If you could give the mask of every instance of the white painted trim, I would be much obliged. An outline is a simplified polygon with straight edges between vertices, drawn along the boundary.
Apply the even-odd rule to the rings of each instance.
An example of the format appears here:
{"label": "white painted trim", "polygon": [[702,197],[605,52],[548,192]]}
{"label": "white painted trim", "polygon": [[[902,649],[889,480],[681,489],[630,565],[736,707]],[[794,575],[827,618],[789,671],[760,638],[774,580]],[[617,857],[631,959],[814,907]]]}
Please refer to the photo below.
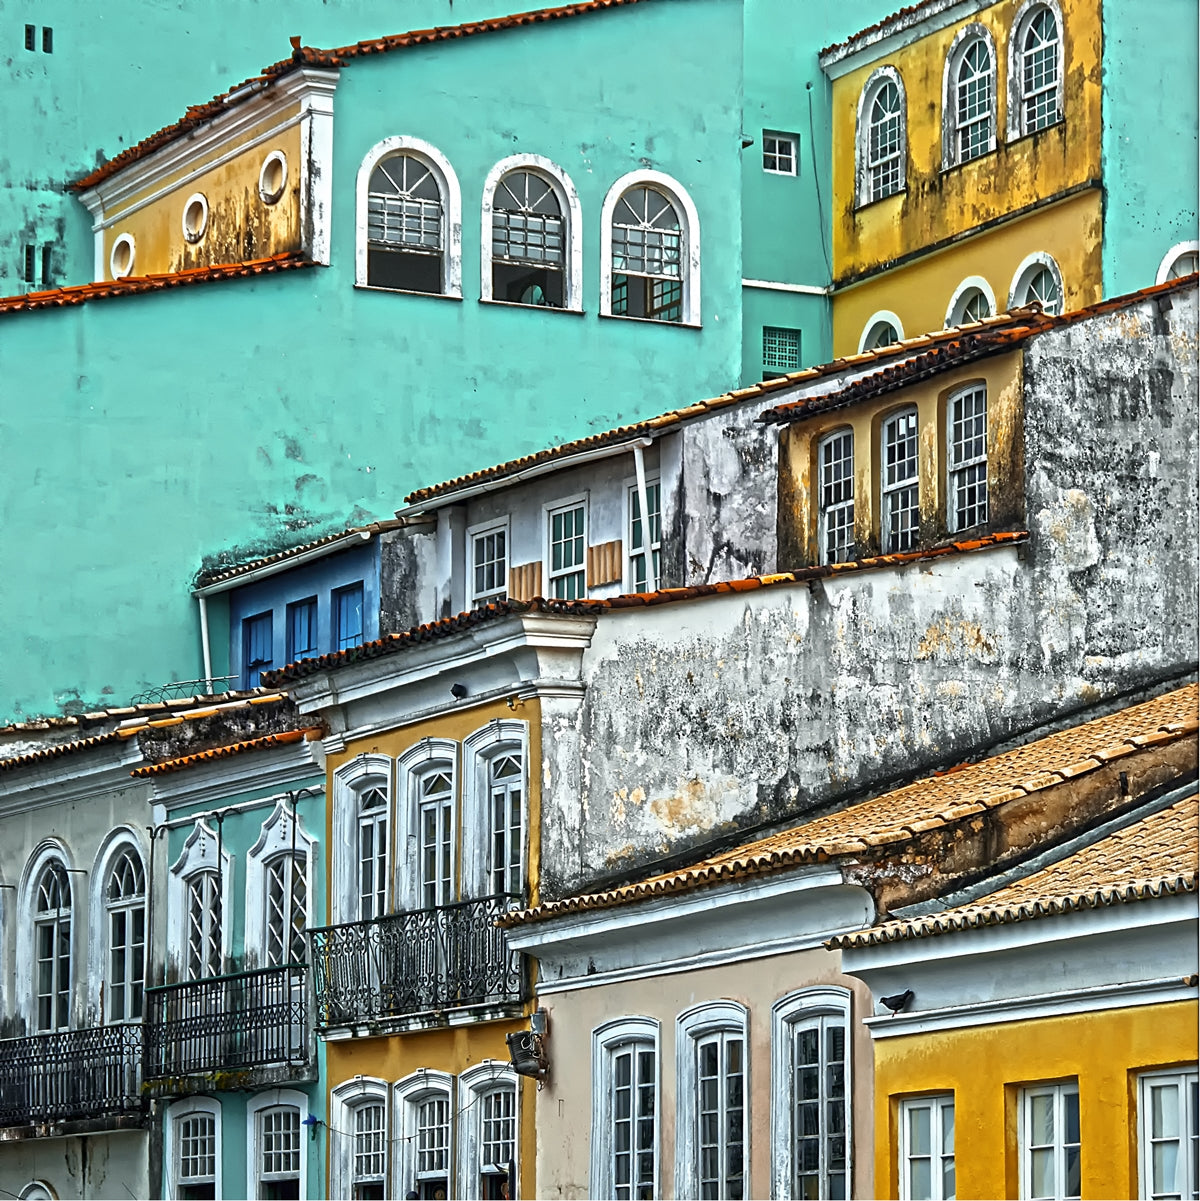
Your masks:
{"label": "white painted trim", "polygon": [[593,1198],[611,1197],[615,1193],[609,1170],[612,1153],[611,1079],[611,1056],[613,1051],[632,1042],[651,1043],[655,1059],[654,1147],[654,1181],[653,1198],[658,1199],[664,1196],[661,1157],[662,1092],[662,1061],[660,1045],[660,1023],[654,1018],[629,1016],[615,1019],[593,1028],[591,1042],[592,1102],[590,1152],[590,1186],[588,1195]]}
{"label": "white painted trim", "polygon": [[244,915],[244,948],[248,968],[252,956],[258,965],[267,965],[267,867],[275,858],[297,856],[305,877],[305,930],[313,927],[314,885],[313,861],[316,842],[303,828],[303,824],[286,798],[280,798],[268,818],[262,823],[257,841],[247,852]]}
{"label": "white painted trim", "polygon": [[[209,218],[209,207],[207,198],[203,192],[194,192],[185,200],[181,213],[180,219],[182,236],[187,244],[197,244],[202,241],[207,231]],[[200,205],[200,217],[194,228],[189,225],[188,215],[193,205]]]}
{"label": "white painted trim", "polygon": [[[286,189],[288,174],[288,164],[286,154],[282,151],[277,150],[267,153],[260,168],[258,186],[259,196],[261,201],[268,206],[273,205],[281,199]],[[273,191],[266,187],[266,177],[271,165],[276,162],[281,164],[282,174],[279,188]]]}
{"label": "white painted trim", "polygon": [[[988,51],[992,76],[989,143],[987,153],[994,152],[997,146],[997,96],[1000,84],[997,49],[991,31],[983,25],[974,21],[960,29],[953,39],[945,59],[942,78],[941,130],[942,134],[942,170],[947,171],[961,165],[958,155],[956,112],[956,90],[959,68],[967,48],[977,39],[982,39]],[[985,155],[978,155],[967,162],[975,162]]]}
{"label": "white painted trim", "polygon": [[[1137,1077],[1137,1094],[1136,1107],[1138,1162],[1139,1198],[1149,1198],[1178,1191],[1182,1197],[1192,1197],[1197,1189],[1196,1167],[1188,1148],[1189,1132],[1196,1128],[1197,1118],[1189,1085],[1197,1081],[1197,1069],[1195,1064],[1162,1070],[1141,1072]],[[1156,1192],[1153,1186],[1151,1104],[1148,1092],[1156,1084],[1175,1083],[1179,1093],[1179,1152],[1174,1184],[1179,1186],[1177,1190],[1167,1187]]]}
{"label": "white painted trim", "polygon": [[1200,242],[1191,240],[1174,244],[1161,261],[1156,273],[1155,284],[1161,284],[1168,280],[1170,270],[1177,259],[1188,253],[1200,253]]}
{"label": "white painted trim", "polygon": [[396,760],[395,819],[393,894],[396,912],[424,908],[421,895],[420,826],[417,815],[419,781],[426,771],[443,765],[448,766],[451,780],[450,793],[451,892],[454,899],[461,895],[458,800],[459,796],[460,746],[452,739],[425,737],[412,746]]}
{"label": "white painted trim", "polygon": [[[660,531],[665,531],[666,525],[663,509],[663,493],[660,469],[646,469],[644,481],[639,481],[637,476],[623,478],[622,486],[622,591],[628,594],[635,592],[636,584],[633,569],[634,550],[632,546],[632,498],[639,495],[639,508],[643,507],[639,492],[639,483],[643,484],[648,497],[649,488],[657,483],[659,490]],[[647,556],[647,590],[656,590],[662,581],[653,571],[653,551],[658,550],[661,564],[662,538],[656,544],[649,536],[651,526],[644,520],[644,540],[647,544],[638,554]]]}
{"label": "white painted trim", "polygon": [[246,1194],[247,1198],[261,1198],[258,1168],[261,1161],[262,1148],[258,1120],[259,1114],[265,1110],[284,1106],[296,1108],[299,1113],[300,1152],[299,1157],[299,1198],[308,1198],[308,1129],[304,1124],[308,1114],[308,1098],[306,1094],[294,1089],[280,1088],[256,1095],[247,1102],[245,1113],[246,1123]]}
{"label": "white painted trim", "polygon": [[551,187],[560,205],[567,228],[567,236],[564,242],[564,309],[582,313],[582,226],[581,207],[577,191],[568,174],[549,158],[534,154],[518,154],[502,159],[491,168],[484,182],[481,207],[481,300],[493,301],[493,231],[492,224],[494,193],[504,174],[518,170],[526,170],[543,178]]}
{"label": "white painted trim", "polygon": [[769,136],[777,142],[789,142],[791,146],[790,158],[792,165],[792,170],[783,171],[773,168],[768,168],[763,161],[761,167],[763,173],[788,178],[794,178],[798,176],[799,166],[800,138],[798,133],[770,129],[762,132],[763,143],[762,148],[764,159],[766,154],[765,139]]}
{"label": "white painted trim", "polygon": [[510,516],[507,514],[500,518],[483,522],[467,527],[464,538],[466,558],[465,569],[466,596],[469,607],[475,607],[482,598],[495,595],[491,593],[476,593],[474,586],[474,543],[476,538],[490,533],[503,531],[505,538],[504,592],[507,597],[509,575],[511,568],[511,541]]}
{"label": "white painted trim", "polygon": [[1025,303],[1020,297],[1020,293],[1027,288],[1035,274],[1043,267],[1049,270],[1056,281],[1060,294],[1060,312],[1065,310],[1065,293],[1061,271],[1055,260],[1048,253],[1037,251],[1028,255],[1020,264],[1014,274],[1008,296],[1008,306],[1010,310]]}
{"label": "white painted trim", "polygon": [[1031,1197],[1030,1171],[1029,1161],[1031,1150],[1029,1137],[1030,1103],[1035,1095],[1051,1095],[1054,1100],[1053,1141],[1050,1145],[1054,1161],[1054,1182],[1053,1197],[1065,1197],[1065,1171],[1063,1103],[1067,1096],[1074,1096],[1079,1107],[1079,1086],[1077,1076],[1031,1084],[1020,1089],[1018,1093],[1017,1143],[1019,1187],[1018,1195],[1023,1201]]}
{"label": "white painted trim", "polygon": [[[552,517],[557,513],[582,506],[584,511],[584,558],[581,566],[584,574],[583,600],[589,594],[588,567],[588,551],[590,547],[590,490],[585,490],[575,494],[542,504],[542,538],[543,552],[542,593],[547,598],[553,597],[551,571]],[[577,567],[561,571],[560,576],[572,574],[581,568]]]}
{"label": "white painted trim", "polygon": [[796,293],[819,296],[829,295],[831,290],[830,286],[798,284],[742,278],[741,285],[746,288]]}
{"label": "white painted trim", "polygon": [[949,328],[962,324],[961,319],[956,319],[956,312],[968,291],[977,288],[984,294],[989,306],[989,315],[995,315],[997,311],[995,296],[989,283],[983,276],[971,275],[961,281],[952,296],[946,312],[944,328]]}
{"label": "white painted trim", "polygon": [[444,1095],[448,1101],[447,1174],[448,1191],[453,1189],[455,1180],[456,1122],[455,1102],[456,1084],[454,1076],[439,1070],[423,1068],[394,1083],[392,1090],[393,1103],[392,1126],[392,1197],[402,1197],[415,1188],[417,1150],[416,1139],[416,1105],[435,1095]]}
{"label": "white painted trim", "polygon": [[519,1198],[522,1081],[508,1062],[487,1059],[462,1071],[457,1080],[456,1129],[454,1141],[457,1153],[454,1158],[456,1195],[461,1201],[477,1201],[480,1191],[478,1187],[482,1165],[480,1161],[482,1141],[483,1098],[491,1093],[510,1089],[514,1095],[514,1119],[513,1172],[509,1182],[509,1198]]}
{"label": "white painted trim", "polygon": [[[110,276],[113,281],[133,276],[136,266],[136,244],[133,235],[127,232],[122,232],[114,241],[110,250],[108,262]],[[128,261],[123,271],[118,268],[118,251],[128,250]]]}
{"label": "white painted trim", "polygon": [[488,860],[491,856],[491,811],[488,783],[488,775],[492,760],[502,753],[518,751],[522,764],[522,885],[527,883],[529,855],[528,841],[530,764],[529,759],[529,723],[523,720],[495,719],[466,736],[462,744],[462,830],[470,833],[463,841],[460,880],[461,896],[478,897],[491,894]]}
{"label": "white painted trim", "polygon": [[1061,8],[1057,0],[1024,0],[1009,25],[1007,64],[1007,94],[1006,139],[1011,142],[1031,132],[1025,128],[1024,107],[1022,44],[1029,25],[1039,9],[1049,10],[1056,21],[1058,38],[1056,93],[1060,120],[1065,117],[1064,71],[1065,67],[1065,26]]}
{"label": "white painted trim", "polygon": [[[144,830],[130,825],[121,825],[111,830],[105,837],[98,850],[88,879],[89,891],[87,979],[84,1007],[89,1025],[105,1024],[112,1020],[109,1015],[109,986],[110,928],[107,895],[108,880],[115,859],[126,849],[132,849],[140,859],[145,887],[143,905],[148,920],[152,884],[148,868],[149,852]],[[143,988],[152,950],[152,933],[147,919],[144,929]]]}
{"label": "white painted trim", "polygon": [[387,1154],[385,1177],[389,1176],[392,1144],[391,1133],[391,1107],[389,1103],[389,1084],[383,1079],[359,1075],[332,1088],[329,1093],[329,1142],[328,1149],[329,1197],[351,1197],[353,1189],[353,1165],[354,1145],[353,1112],[358,1106],[369,1103],[376,1103],[383,1106],[385,1127],[385,1146]]}
{"label": "white painted trim", "polygon": [[857,209],[875,201],[870,192],[869,157],[870,133],[870,109],[877,95],[888,82],[894,84],[898,90],[901,112],[900,141],[901,177],[900,186],[887,197],[878,197],[879,201],[903,194],[907,189],[908,154],[907,137],[907,95],[902,75],[894,66],[886,65],[878,68],[869,76],[860,92],[856,113],[855,136],[855,201]]}
{"label": "white painted trim", "polygon": [[355,235],[355,284],[361,287],[378,287],[367,282],[368,191],[371,175],[376,165],[387,156],[402,153],[409,154],[423,161],[437,180],[443,201],[442,295],[462,299],[462,205],[459,181],[449,160],[440,150],[424,140],[406,135],[393,135],[380,140],[368,151],[358,170],[355,187],[356,218]]}
{"label": "white painted trim", "polygon": [[[302,72],[309,85],[301,93],[300,135],[301,147],[300,184],[300,211],[302,238],[312,261],[329,266],[331,258],[334,164],[333,142],[334,124],[334,96],[337,80],[336,74],[306,71]],[[286,171],[284,186],[286,192]]]}
{"label": "white painted trim", "polygon": [[858,353],[864,353],[866,345],[875,329],[879,325],[886,322],[892,326],[900,341],[904,340],[903,324],[897,314],[890,310],[879,310],[870,316],[864,326],[858,345]]}
{"label": "white painted trim", "polygon": [[224,1196],[223,1187],[222,1104],[217,1098],[205,1096],[195,1096],[178,1101],[168,1106],[165,1115],[163,1135],[163,1158],[162,1167],[168,1201],[174,1201],[178,1196],[177,1156],[178,1152],[176,1129],[178,1120],[190,1114],[199,1112],[211,1114],[214,1118],[215,1196],[219,1198]]}
{"label": "white painted trim", "polygon": [[332,873],[329,921],[335,925],[359,921],[358,836],[359,793],[368,787],[383,786],[387,799],[389,842],[389,867],[395,860],[395,812],[394,763],[389,755],[362,753],[333,771],[333,804],[331,830],[332,843],[329,867]]}
{"label": "white painted trim", "polygon": [[[186,970],[188,882],[191,876],[206,871],[218,873],[221,891],[221,973],[226,973],[231,958],[235,863],[232,855],[206,820],[198,819],[180,854],[168,871],[167,888],[167,936],[165,952],[168,980],[187,980]],[[219,863],[217,846],[221,847]]]}
{"label": "white painted trim", "polygon": [[851,992],[844,987],[830,985],[797,990],[776,1000],[771,1009],[771,1196],[779,1201],[792,1201],[794,1172],[791,1160],[793,1149],[791,1117],[794,1108],[793,1045],[796,1029],[819,1017],[830,1015],[843,1018],[845,1025],[846,1194],[850,1196],[853,1179],[853,1075],[851,1009]]}
{"label": "white painted trim", "polygon": [[751,1177],[750,1132],[753,1128],[754,1116],[751,1111],[750,1046],[748,1034],[748,1009],[740,1003],[728,1000],[715,1000],[695,1005],[678,1014],[676,1021],[675,1127],[674,1196],[683,1198],[701,1196],[698,1166],[698,1111],[697,1100],[698,1076],[696,1060],[699,1040],[713,1033],[734,1033],[743,1040],[742,1058],[743,1136],[742,1141],[743,1197],[755,1197]]}
{"label": "white painted trim", "polygon": [[688,193],[676,179],[659,171],[639,170],[620,177],[610,188],[603,203],[601,214],[600,316],[612,316],[612,223],[615,208],[622,195],[632,187],[646,185],[662,191],[674,205],[682,227],[681,234],[686,253],[683,257],[682,319],[680,323],[660,322],[666,324],[701,325],[701,247],[698,211]]}
{"label": "white painted trim", "polygon": [[19,1012],[29,1033],[37,1032],[35,924],[36,889],[44,870],[55,860],[59,863],[66,881],[70,904],[70,952],[68,1028],[79,1028],[82,1016],[79,993],[81,973],[81,954],[86,952],[87,936],[80,931],[88,926],[80,920],[81,904],[86,894],[86,886],[79,883],[73,857],[65,842],[56,837],[44,838],[34,849],[24,866],[18,887],[16,911],[17,932],[15,966]]}
{"label": "white painted trim", "polygon": [[43,1197],[49,1198],[53,1201],[57,1201],[58,1195],[47,1181],[43,1179],[35,1179],[26,1184],[18,1195],[21,1201],[42,1201]]}

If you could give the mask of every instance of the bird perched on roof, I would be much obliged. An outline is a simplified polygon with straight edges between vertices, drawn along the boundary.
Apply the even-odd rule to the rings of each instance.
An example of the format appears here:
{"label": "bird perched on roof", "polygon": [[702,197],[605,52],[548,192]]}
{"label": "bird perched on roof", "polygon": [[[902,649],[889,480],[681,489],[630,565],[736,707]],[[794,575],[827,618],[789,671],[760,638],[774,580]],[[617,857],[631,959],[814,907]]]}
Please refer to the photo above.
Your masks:
{"label": "bird perched on roof", "polygon": [[915,995],[913,989],[906,989],[904,992],[880,997],[880,1003],[890,1011],[893,1016],[902,1011],[909,1005]]}

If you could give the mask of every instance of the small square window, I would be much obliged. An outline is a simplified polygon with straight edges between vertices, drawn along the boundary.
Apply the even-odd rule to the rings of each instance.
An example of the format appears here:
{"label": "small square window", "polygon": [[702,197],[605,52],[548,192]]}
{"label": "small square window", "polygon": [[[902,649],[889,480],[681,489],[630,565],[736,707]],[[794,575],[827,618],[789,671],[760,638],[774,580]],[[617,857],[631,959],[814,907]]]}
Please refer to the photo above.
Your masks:
{"label": "small square window", "polygon": [[798,138],[796,134],[780,133],[763,132],[763,170],[768,173],[792,176],[797,175],[797,158]]}
{"label": "small square window", "polygon": [[359,645],[363,640],[363,585],[359,583],[336,591],[333,595],[334,632],[334,650],[342,650]]}
{"label": "small square window", "polygon": [[800,364],[801,331],[796,329],[773,327],[762,327],[762,355],[764,376],[777,375],[799,370]]}
{"label": "small square window", "polygon": [[289,605],[287,611],[287,635],[288,639],[287,656],[289,662],[294,662],[318,655],[317,636],[318,607],[316,598],[312,597]]}

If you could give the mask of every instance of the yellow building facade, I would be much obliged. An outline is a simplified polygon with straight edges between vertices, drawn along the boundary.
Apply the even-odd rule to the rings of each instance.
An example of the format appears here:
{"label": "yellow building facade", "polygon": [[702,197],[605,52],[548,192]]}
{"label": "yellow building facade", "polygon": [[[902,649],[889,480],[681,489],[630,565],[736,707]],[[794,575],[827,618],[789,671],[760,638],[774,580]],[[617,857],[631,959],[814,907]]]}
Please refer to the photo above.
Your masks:
{"label": "yellow building facade", "polygon": [[1101,23],[1099,6],[1074,0],[1006,0],[983,8],[966,3],[910,9],[822,53],[822,64],[833,83],[833,335],[835,355],[851,354],[893,338],[910,337],[1039,299],[1057,312],[1082,307],[1101,297],[1102,198],[1101,177]]}

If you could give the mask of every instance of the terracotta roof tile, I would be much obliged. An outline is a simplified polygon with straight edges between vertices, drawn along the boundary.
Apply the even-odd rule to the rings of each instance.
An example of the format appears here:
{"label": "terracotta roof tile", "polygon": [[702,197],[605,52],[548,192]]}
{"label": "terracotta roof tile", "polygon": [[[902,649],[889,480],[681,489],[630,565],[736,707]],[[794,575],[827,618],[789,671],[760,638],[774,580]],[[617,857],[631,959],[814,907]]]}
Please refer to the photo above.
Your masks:
{"label": "terracotta roof tile", "polygon": [[10,758],[0,760],[0,771],[10,770],[115,742],[120,740],[121,735],[119,731],[110,731],[105,733],[85,738],[57,744]]}
{"label": "terracotta roof tile", "polygon": [[877,22],[858,31],[849,38],[821,49],[818,53],[819,59],[843,49],[873,34],[879,33],[890,26],[901,23],[920,14],[923,10],[932,6],[932,0],[922,0],[919,4],[907,5]]}
{"label": "terracotta roof tile", "polygon": [[314,262],[289,251],[258,260],[187,269],[176,272],[127,277],[119,280],[97,282],[0,298],[0,314],[66,307],[96,300],[158,292],[166,289],[316,266]]}
{"label": "terracotta roof tile", "polygon": [[1059,763],[1077,763],[1086,754],[1099,769],[1104,751],[1136,736],[1174,726],[1176,739],[1200,730],[1197,714],[1200,689],[1194,684],[1079,726],[1054,734],[953,772],[933,776],[778,834],[720,853],[690,867],[602,892],[577,896],[506,915],[502,924],[511,925],[546,919],[564,913],[601,909],[629,903],[651,896],[687,891],[726,878],[744,878],[776,871],[797,863],[816,863],[847,854],[847,845],[877,847],[909,841],[915,824],[929,830],[994,807],[1060,781],[1052,774]]}
{"label": "terracotta roof tile", "polygon": [[298,742],[304,739],[319,736],[325,732],[322,727],[307,727],[242,741],[182,756],[134,769],[130,774],[138,779],[171,773],[193,766],[250,752],[259,751]]}
{"label": "terracotta roof tile", "polygon": [[449,637],[476,626],[516,614],[535,612],[568,616],[595,615],[610,611],[694,600],[708,596],[749,591],[791,583],[810,581],[849,571],[867,571],[1024,542],[1029,537],[1027,531],[1004,531],[966,542],[957,542],[896,555],[868,557],[843,565],[822,565],[759,577],[599,599],[572,601],[538,598],[496,602],[352,648],[292,663],[263,675],[264,684],[273,687],[356,662],[367,661],[443,637]]}
{"label": "terracotta roof tile", "polygon": [[1117,831],[1102,840],[972,903],[923,917],[892,921],[870,929],[830,940],[830,947],[866,947],[992,925],[1013,923],[1081,909],[1145,900],[1196,890],[1200,851],[1200,813],[1196,794]]}

